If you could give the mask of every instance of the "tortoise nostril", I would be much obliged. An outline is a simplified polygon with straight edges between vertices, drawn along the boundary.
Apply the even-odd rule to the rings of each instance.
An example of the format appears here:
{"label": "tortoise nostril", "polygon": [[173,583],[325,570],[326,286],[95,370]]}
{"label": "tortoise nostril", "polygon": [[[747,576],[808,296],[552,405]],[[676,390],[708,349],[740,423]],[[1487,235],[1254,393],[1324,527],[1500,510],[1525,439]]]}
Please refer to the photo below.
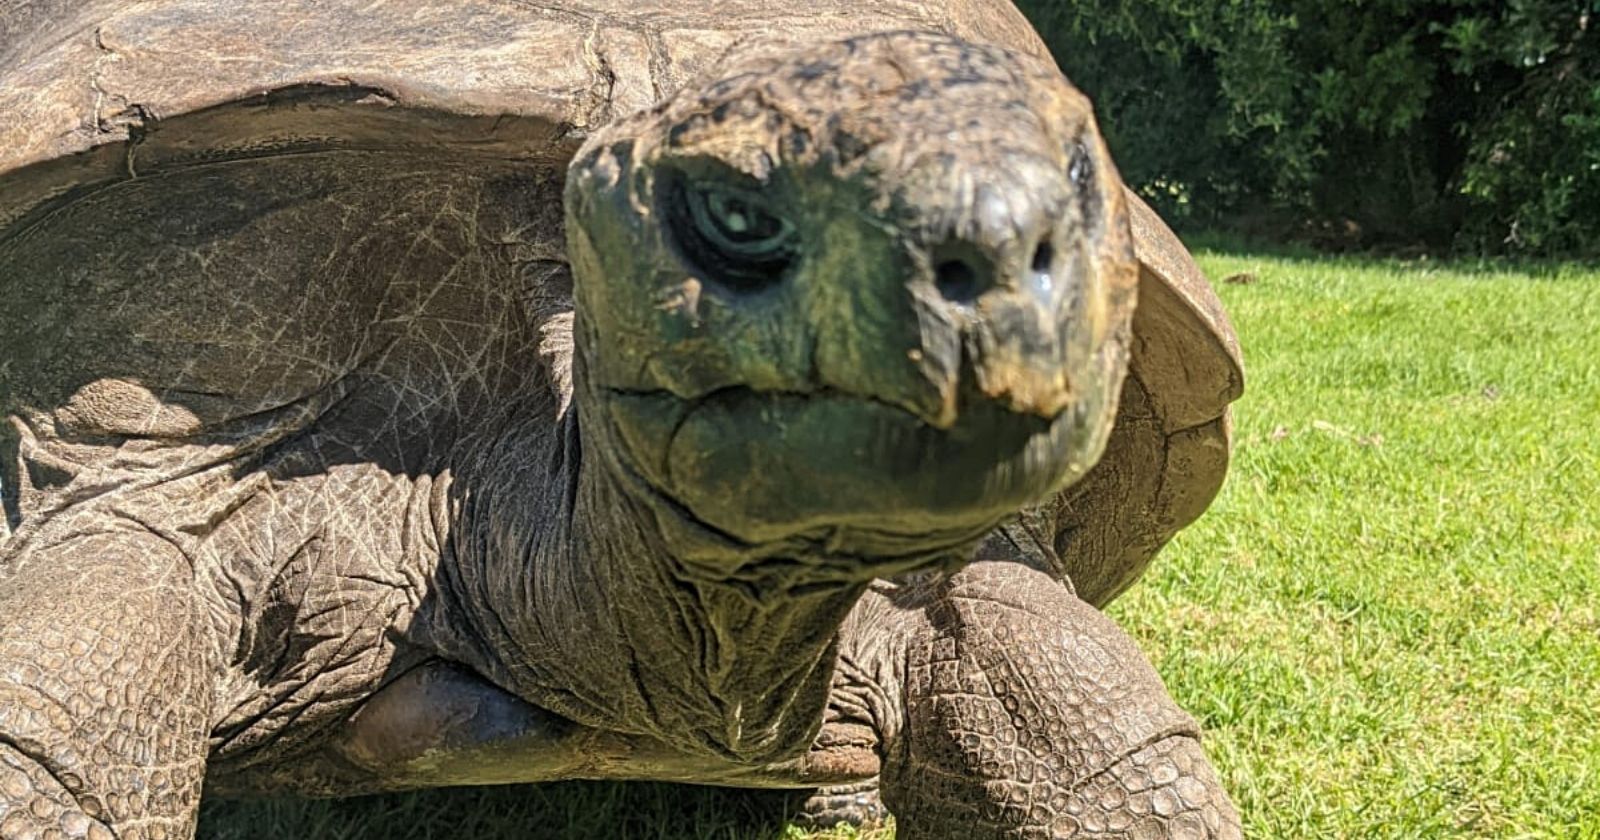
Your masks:
{"label": "tortoise nostril", "polygon": [[994,284],[994,262],[979,246],[956,238],[939,244],[933,249],[932,256],[935,287],[940,295],[949,302],[962,306],[970,306]]}
{"label": "tortoise nostril", "polygon": [[949,301],[960,304],[971,304],[982,291],[979,273],[967,260],[956,258],[940,262],[935,269],[935,283],[941,295]]}
{"label": "tortoise nostril", "polygon": [[1051,272],[1055,257],[1053,246],[1048,240],[1039,244],[1034,252],[1031,263],[1032,271],[1036,274],[1047,274]]}

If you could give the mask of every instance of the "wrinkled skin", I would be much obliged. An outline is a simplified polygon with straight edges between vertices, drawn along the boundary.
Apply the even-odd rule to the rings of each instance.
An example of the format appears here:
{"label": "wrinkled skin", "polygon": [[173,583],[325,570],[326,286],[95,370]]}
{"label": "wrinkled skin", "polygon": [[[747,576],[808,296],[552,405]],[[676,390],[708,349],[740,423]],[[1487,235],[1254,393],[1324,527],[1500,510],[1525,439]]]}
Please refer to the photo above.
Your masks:
{"label": "wrinkled skin", "polygon": [[[1041,61],[941,36],[899,33],[818,45],[756,40],[733,50],[707,80],[594,134],[566,171],[392,153],[287,156],[127,184],[78,201],[39,227],[0,240],[0,259],[22,294],[66,287],[103,312],[94,331],[52,345],[53,311],[10,323],[1,351],[31,378],[6,382],[8,537],[0,560],[0,835],[140,838],[190,835],[200,791],[340,794],[425,786],[575,778],[648,778],[778,787],[878,784],[903,837],[1238,837],[1238,821],[1185,716],[1128,638],[1040,565],[1011,515],[1061,493],[1095,464],[1110,432],[1127,361],[1136,272],[1120,185],[1082,97]],[[782,269],[738,278],[700,243],[682,191],[707,187],[757,194],[794,232]],[[814,808],[849,818],[863,813],[823,791]],[[256,285],[243,297],[221,285],[242,272]]]}

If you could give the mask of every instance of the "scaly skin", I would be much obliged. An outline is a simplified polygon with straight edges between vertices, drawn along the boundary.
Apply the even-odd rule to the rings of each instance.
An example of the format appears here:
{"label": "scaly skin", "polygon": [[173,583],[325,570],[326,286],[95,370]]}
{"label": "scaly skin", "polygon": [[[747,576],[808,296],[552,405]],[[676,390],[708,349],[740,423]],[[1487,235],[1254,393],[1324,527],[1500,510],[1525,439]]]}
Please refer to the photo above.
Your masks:
{"label": "scaly skin", "polygon": [[854,750],[843,743],[866,732],[881,762],[854,762],[862,781],[823,789],[805,804],[812,824],[869,824],[881,818],[883,805],[895,815],[898,838],[994,838],[1113,837],[1239,838],[1238,817],[1200,748],[1198,726],[1167,697],[1158,677],[1119,628],[1048,575],[998,553],[953,574],[929,577],[901,586],[881,585],[863,599],[842,631],[841,672],[822,738],[805,761],[813,767],[847,765]]}
{"label": "scaly skin", "polygon": [[205,768],[217,659],[196,594],[191,567],[171,546],[132,527],[52,541],[35,540],[37,546],[12,555],[9,573],[0,588],[0,836],[7,838],[59,837],[130,840],[191,837]]}
{"label": "scaly skin", "polygon": [[940,585],[909,644],[905,687],[906,720],[888,747],[882,794],[905,840],[962,836],[974,838],[1127,837],[1238,838],[1238,817],[1200,750],[1197,725],[1168,698],[1157,676],[1121,630],[1045,575],[1014,563],[977,563]]}

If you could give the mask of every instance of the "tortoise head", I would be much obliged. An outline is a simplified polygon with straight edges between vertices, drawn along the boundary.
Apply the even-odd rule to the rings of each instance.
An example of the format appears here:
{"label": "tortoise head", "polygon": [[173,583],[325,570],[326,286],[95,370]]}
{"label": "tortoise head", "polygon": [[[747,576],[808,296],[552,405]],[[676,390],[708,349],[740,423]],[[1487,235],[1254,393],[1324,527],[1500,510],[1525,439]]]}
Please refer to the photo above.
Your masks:
{"label": "tortoise head", "polygon": [[586,434],[606,434],[613,463],[673,518],[731,544],[879,559],[925,557],[975,539],[1010,514],[1075,480],[1096,461],[1106,441],[1125,367],[1136,270],[1121,187],[1084,98],[1045,62],[943,36],[890,32],[823,45],[749,44],[736,50],[703,82],[594,135],[572,164],[566,191],[567,228],[576,284],[579,411]]}

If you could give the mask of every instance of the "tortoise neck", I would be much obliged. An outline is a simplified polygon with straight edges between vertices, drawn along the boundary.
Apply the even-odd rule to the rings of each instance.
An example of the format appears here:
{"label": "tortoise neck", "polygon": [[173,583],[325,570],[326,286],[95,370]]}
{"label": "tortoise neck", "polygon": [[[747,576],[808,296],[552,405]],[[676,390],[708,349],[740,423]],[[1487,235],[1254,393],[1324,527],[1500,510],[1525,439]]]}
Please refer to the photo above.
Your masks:
{"label": "tortoise neck", "polygon": [[483,491],[465,499],[459,532],[450,537],[440,576],[440,605],[426,631],[435,650],[463,662],[525,700],[592,727],[651,735],[680,750],[746,763],[775,761],[809,743],[829,694],[838,628],[868,585],[869,577],[820,581],[808,564],[775,556],[721,566],[687,560],[672,548],[681,538],[681,524],[612,457],[603,436],[579,434],[577,412],[567,412],[556,434],[523,429],[498,456],[500,466],[514,460],[522,469],[485,465],[491,482],[474,481]]}

